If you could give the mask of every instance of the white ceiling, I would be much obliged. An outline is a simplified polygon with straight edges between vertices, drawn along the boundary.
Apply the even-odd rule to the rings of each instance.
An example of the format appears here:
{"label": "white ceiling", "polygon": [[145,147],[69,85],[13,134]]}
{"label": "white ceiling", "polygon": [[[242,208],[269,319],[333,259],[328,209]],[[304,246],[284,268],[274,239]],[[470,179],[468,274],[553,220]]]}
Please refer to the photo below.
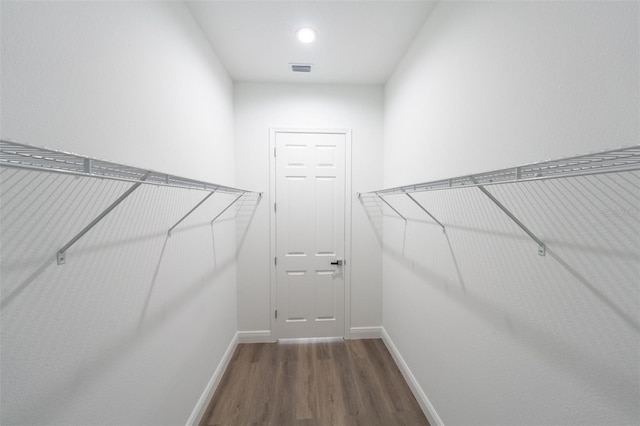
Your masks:
{"label": "white ceiling", "polygon": [[[324,0],[308,1],[235,1],[187,1],[187,5],[209,39],[216,53],[234,81],[249,82],[303,82],[345,84],[384,84],[389,77],[435,5],[435,1],[420,0],[406,1],[399,0],[389,1],[328,1]],[[314,28],[318,35],[314,43],[304,45],[295,38],[296,29],[305,26]],[[292,73],[289,63],[312,63],[312,73]]]}

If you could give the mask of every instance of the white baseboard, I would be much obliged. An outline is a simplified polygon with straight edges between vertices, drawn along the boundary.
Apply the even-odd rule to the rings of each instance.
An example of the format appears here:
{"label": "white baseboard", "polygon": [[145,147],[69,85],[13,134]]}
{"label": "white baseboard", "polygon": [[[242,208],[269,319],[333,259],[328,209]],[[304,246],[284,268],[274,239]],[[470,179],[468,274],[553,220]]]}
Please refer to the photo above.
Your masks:
{"label": "white baseboard", "polygon": [[381,327],[381,331],[382,339],[395,361],[403,376],[407,382],[413,394],[431,425],[444,426],[444,423],[437,413],[418,382],[389,336],[384,327]]}
{"label": "white baseboard", "polygon": [[252,331],[240,331],[237,333],[238,337],[238,343],[271,343],[277,341],[272,336],[270,330],[254,330]]}
{"label": "white baseboard", "polygon": [[190,416],[186,423],[187,426],[197,426],[201,421],[206,412],[208,406],[221,379],[232,357],[238,343],[238,333],[236,333],[232,339],[229,345],[202,394]]}
{"label": "white baseboard", "polygon": [[378,339],[382,338],[382,326],[373,326],[369,327],[350,327],[350,339]]}

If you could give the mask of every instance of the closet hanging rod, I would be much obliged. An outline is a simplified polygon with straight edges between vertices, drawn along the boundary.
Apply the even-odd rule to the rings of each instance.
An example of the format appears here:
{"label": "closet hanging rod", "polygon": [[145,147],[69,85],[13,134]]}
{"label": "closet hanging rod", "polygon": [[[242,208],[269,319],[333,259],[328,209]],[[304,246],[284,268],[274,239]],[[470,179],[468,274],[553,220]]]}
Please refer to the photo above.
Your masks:
{"label": "closet hanging rod", "polygon": [[632,171],[640,170],[640,145],[632,146],[589,154],[546,161],[452,178],[382,189],[358,194],[358,196],[365,194],[378,195],[391,195],[468,187],[472,187],[560,178]]}
{"label": "closet hanging rod", "polygon": [[78,176],[90,177],[151,185],[172,187],[205,191],[235,194],[250,194],[261,195],[260,193],[217,184],[182,177],[97,159],[53,149],[39,147],[6,140],[0,140],[0,166],[46,172],[59,173]]}

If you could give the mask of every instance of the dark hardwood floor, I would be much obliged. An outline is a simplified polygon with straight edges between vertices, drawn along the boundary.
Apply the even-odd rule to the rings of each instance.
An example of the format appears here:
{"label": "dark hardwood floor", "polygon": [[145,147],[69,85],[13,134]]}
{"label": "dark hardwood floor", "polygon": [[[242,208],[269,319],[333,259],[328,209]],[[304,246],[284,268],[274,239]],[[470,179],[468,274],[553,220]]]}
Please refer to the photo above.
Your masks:
{"label": "dark hardwood floor", "polygon": [[405,425],[430,425],[425,417],[390,354],[381,340],[353,340],[332,339],[261,344],[242,344],[238,346],[202,421],[201,425],[221,426],[225,425],[264,425],[277,426],[300,425],[382,425],[386,426]]}

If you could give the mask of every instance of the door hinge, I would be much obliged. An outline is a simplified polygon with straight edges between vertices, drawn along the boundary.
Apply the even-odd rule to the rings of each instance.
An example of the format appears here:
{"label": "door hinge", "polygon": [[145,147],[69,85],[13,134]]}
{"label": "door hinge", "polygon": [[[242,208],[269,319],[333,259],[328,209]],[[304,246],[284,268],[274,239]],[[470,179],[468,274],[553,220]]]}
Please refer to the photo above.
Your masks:
{"label": "door hinge", "polygon": [[275,318],[276,320],[278,316],[278,312],[276,308],[275,313]]}
{"label": "door hinge", "polygon": [[277,203],[274,203],[274,213],[277,213]]}
{"label": "door hinge", "polygon": [[274,149],[273,154],[275,158],[277,156],[276,152],[277,154],[277,148],[274,147]]}
{"label": "door hinge", "polygon": [[274,265],[278,266],[277,265],[277,257],[274,257]]}

